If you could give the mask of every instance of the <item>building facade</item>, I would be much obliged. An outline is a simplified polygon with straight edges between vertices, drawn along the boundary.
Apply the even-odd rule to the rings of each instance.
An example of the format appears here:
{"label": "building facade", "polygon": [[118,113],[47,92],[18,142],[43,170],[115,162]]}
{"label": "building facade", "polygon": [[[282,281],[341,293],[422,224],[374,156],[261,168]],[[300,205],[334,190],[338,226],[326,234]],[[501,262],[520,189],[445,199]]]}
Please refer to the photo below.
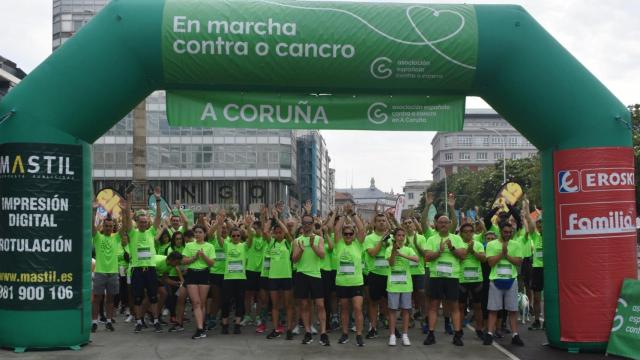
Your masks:
{"label": "building facade", "polygon": [[421,181],[406,181],[403,190],[405,197],[405,209],[413,209],[418,206],[421,196],[432,183],[434,181],[428,180]]}
{"label": "building facade", "polygon": [[336,193],[346,193],[347,195],[341,195],[341,198],[347,198],[349,194],[352,200],[355,204],[357,213],[366,221],[371,220],[375,212],[376,203],[380,212],[396,206],[397,195],[387,193],[377,188],[375,184],[375,179],[372,177],[369,188],[358,188],[336,189]]}
{"label": "building facade", "polygon": [[335,201],[335,190],[334,186],[335,178],[335,174],[330,167],[330,159],[325,141],[319,131],[315,130],[300,130],[296,132],[298,168],[298,189],[297,193],[301,202],[310,200],[312,204],[312,213],[324,216],[333,208]]}
{"label": "building facade", "polygon": [[0,100],[7,94],[9,90],[17,85],[27,74],[19,68],[17,66],[15,63],[1,56],[0,57]]}
{"label": "building facade", "polygon": [[515,160],[536,155],[538,150],[504,119],[492,109],[466,109],[463,131],[457,132],[438,132],[431,142],[433,157],[433,181],[441,181],[445,175],[450,175],[464,169],[475,171],[491,166],[506,157],[507,160]]}
{"label": "building facade", "polygon": [[[291,130],[222,129],[183,127],[169,127],[165,107],[165,93],[158,90],[146,99],[146,164],[146,179],[150,189],[159,185],[166,200],[171,203],[178,199],[197,212],[205,212],[210,205],[241,210],[257,210],[262,203],[272,204],[281,200],[294,207],[299,203],[299,191],[308,190],[309,195],[314,194],[317,208],[323,213],[328,209],[333,198],[329,193],[332,188],[328,166],[329,158],[324,141],[318,133],[313,136],[316,148],[315,157],[307,152],[307,160],[300,163],[314,167],[315,171],[308,170],[305,187],[298,187],[298,132]],[[130,113],[93,144],[93,171],[95,192],[107,186],[122,191],[132,182],[134,116]],[[61,46],[107,4],[109,0],[53,0],[53,31],[52,46],[54,50]],[[299,136],[308,136],[305,131]]]}

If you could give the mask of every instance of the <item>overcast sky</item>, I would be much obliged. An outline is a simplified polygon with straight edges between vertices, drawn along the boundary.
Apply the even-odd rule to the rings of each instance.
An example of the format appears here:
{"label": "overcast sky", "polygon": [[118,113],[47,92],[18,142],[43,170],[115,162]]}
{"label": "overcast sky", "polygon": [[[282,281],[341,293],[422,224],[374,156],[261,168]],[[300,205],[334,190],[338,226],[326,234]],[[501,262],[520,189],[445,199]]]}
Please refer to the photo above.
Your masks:
{"label": "overcast sky", "polygon": [[[541,0],[481,1],[467,0],[469,4],[491,3],[500,4],[520,4],[625,104],[640,103],[640,0],[563,0],[545,1]],[[431,179],[432,163],[431,140],[435,132],[372,132],[350,131],[323,131],[336,174],[336,187],[368,187],[371,176],[376,179],[376,185],[385,191],[401,192],[404,181]],[[0,0],[0,55],[14,61],[25,71],[30,72],[51,53],[51,22],[52,0]],[[479,99],[467,98],[467,108],[489,107]],[[435,3],[460,3],[463,1],[436,1]]]}

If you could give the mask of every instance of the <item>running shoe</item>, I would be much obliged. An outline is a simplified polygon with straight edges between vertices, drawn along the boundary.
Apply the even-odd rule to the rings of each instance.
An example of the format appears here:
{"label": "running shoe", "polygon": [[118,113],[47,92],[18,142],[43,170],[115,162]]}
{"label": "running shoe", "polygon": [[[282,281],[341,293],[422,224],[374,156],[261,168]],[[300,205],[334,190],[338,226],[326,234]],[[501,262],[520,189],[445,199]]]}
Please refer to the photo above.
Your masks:
{"label": "running shoe", "polygon": [[184,331],[184,327],[178,324],[174,325],[167,331],[170,332],[180,332]]}
{"label": "running shoe", "polygon": [[335,330],[336,330],[340,327],[340,323],[337,316],[333,315],[331,319],[330,328],[332,331]]}
{"label": "running shoe", "polygon": [[524,344],[522,340],[519,335],[519,334],[516,333],[512,338],[511,344],[513,345],[520,346],[524,346]]}
{"label": "running shoe", "polygon": [[324,334],[321,334],[320,339],[320,344],[324,346],[330,346],[330,341],[328,336],[325,332]]}
{"label": "running shoe", "polygon": [[283,325],[278,325],[275,330],[279,333],[281,334],[285,333],[285,329]]}
{"label": "running shoe", "polygon": [[282,334],[275,329],[273,331],[268,334],[266,338],[268,339],[272,339],[277,338],[281,336],[281,335]]}
{"label": "running shoe", "polygon": [[293,328],[292,333],[292,334],[297,335],[299,335],[300,331],[300,327],[301,326],[297,325]]}
{"label": "running shoe", "polygon": [[484,332],[482,330],[476,329],[475,332],[479,339],[483,340],[484,338]]}
{"label": "running shoe", "polygon": [[535,320],[528,328],[528,330],[540,330],[542,329],[542,325],[539,320]]}
{"label": "running shoe", "polygon": [[129,314],[129,316],[128,314],[125,320],[125,322],[129,323],[130,322],[133,320],[133,315]]}
{"label": "running shoe", "polygon": [[378,335],[377,330],[375,328],[371,328],[367,334],[366,337],[368,339],[373,339],[377,337]]}
{"label": "running shoe", "polygon": [[197,329],[195,333],[192,337],[193,340],[197,339],[206,338],[207,336],[205,332],[201,329]]}
{"label": "running shoe", "polygon": [[162,328],[160,323],[158,322],[157,322],[153,324],[154,330],[154,332],[158,333],[162,332]]}
{"label": "running shoe", "polygon": [[143,327],[144,326],[140,323],[136,323],[136,325],[134,331],[136,333],[138,333],[142,331]]}
{"label": "running shoe", "polygon": [[408,334],[402,334],[402,345],[405,346],[411,346],[411,344],[410,340],[408,336]]}
{"label": "running shoe", "polygon": [[113,332],[114,331],[116,330],[114,328],[112,322],[107,322],[105,326],[106,329]]}
{"label": "running shoe", "polygon": [[256,328],[255,332],[260,334],[264,333],[266,330],[266,326],[264,322],[261,322]]}
{"label": "running shoe", "polygon": [[247,326],[252,324],[253,323],[253,319],[249,315],[245,315],[243,319],[240,323],[241,326]]}
{"label": "running shoe", "polygon": [[396,346],[396,336],[394,335],[390,335],[388,343],[389,346]]}
{"label": "running shoe", "polygon": [[423,342],[424,345],[432,345],[436,343],[435,335],[433,331],[429,331],[427,335],[427,336]]}
{"label": "running shoe", "polygon": [[96,332],[98,328],[98,324],[96,323],[92,323],[91,330],[92,333],[95,333]]}
{"label": "running shoe", "polygon": [[302,341],[302,344],[309,344],[313,342],[312,334],[308,332],[306,332]]}
{"label": "running shoe", "polygon": [[344,344],[348,343],[349,339],[349,338],[348,334],[342,334],[338,341],[338,344]]}
{"label": "running shoe", "polygon": [[464,346],[462,339],[462,333],[457,331],[453,338],[453,344],[456,346]]}
{"label": "running shoe", "polygon": [[215,328],[217,324],[215,319],[212,318],[208,320],[206,326],[207,324],[206,328],[209,330],[211,330]]}
{"label": "running shoe", "polygon": [[484,345],[491,345],[493,342],[494,335],[488,332],[484,335],[483,344]]}
{"label": "running shoe", "polygon": [[286,334],[286,340],[293,340],[294,335],[292,331],[290,330],[288,330]]}
{"label": "running shoe", "polygon": [[364,345],[363,339],[362,335],[357,335],[356,338],[356,343],[358,347],[363,347]]}
{"label": "running shoe", "polygon": [[312,335],[317,335],[318,331],[317,330],[312,323],[311,327],[311,331]]}

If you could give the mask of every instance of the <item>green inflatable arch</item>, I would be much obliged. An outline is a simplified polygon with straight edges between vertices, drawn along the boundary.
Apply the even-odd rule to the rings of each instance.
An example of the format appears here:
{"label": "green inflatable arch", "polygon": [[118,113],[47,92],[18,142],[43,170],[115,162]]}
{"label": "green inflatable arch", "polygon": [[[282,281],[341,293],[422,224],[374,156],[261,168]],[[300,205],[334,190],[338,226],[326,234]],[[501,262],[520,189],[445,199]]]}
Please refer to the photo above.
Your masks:
{"label": "green inflatable arch", "polygon": [[[88,343],[90,330],[91,254],[91,206],[92,198],[90,145],[154,90],[164,89],[187,95],[193,90],[235,94],[299,94],[320,93],[402,97],[437,95],[453,97],[480,96],[540,150],[543,167],[545,314],[548,338],[555,347],[601,351],[606,343],[622,278],[636,276],[634,231],[632,235],[626,217],[635,217],[635,198],[619,175],[633,168],[629,111],[520,6],[302,2],[279,0],[163,0],[114,0],[87,25],[47,59],[3,99],[0,110],[0,195],[3,199],[0,222],[0,346],[16,348],[72,347]],[[611,215],[597,225],[594,219],[617,203],[625,204]],[[40,212],[53,214],[47,220],[24,216]],[[590,319],[588,329],[580,329],[576,319]],[[35,239],[51,239],[34,249]],[[433,75],[418,79],[426,68]],[[611,181],[589,183],[604,176]]]}

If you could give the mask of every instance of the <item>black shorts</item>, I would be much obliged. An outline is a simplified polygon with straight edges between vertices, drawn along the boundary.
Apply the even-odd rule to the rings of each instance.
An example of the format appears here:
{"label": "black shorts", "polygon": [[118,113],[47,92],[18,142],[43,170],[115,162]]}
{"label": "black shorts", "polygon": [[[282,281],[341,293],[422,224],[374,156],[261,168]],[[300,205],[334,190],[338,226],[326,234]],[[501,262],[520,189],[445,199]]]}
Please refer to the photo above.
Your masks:
{"label": "black shorts", "polygon": [[412,275],[413,290],[415,291],[424,290],[425,288],[425,275],[421,274]]}
{"label": "black shorts", "polygon": [[337,298],[342,299],[346,299],[344,298],[350,299],[357,296],[364,296],[364,287],[362,286],[340,286],[336,285],[335,288]]}
{"label": "black shorts", "polygon": [[335,284],[336,276],[337,272],[335,270],[329,271],[321,270],[321,276],[323,284],[323,291],[325,295],[326,296],[330,296],[331,293],[335,291]]}
{"label": "black shorts", "polygon": [[259,280],[259,282],[260,290],[269,291],[269,278],[267,277],[263,277],[261,276]]}
{"label": "black shorts", "polygon": [[246,271],[246,276],[245,291],[259,291],[260,289],[260,272],[248,271]]}
{"label": "black shorts", "polygon": [[470,283],[459,283],[459,297],[458,302],[467,304],[467,299],[470,299],[471,303],[474,304],[481,303],[483,294],[483,282],[474,282]]}
{"label": "black shorts", "polygon": [[189,269],[185,276],[185,283],[188,285],[209,285],[209,270],[205,269],[199,270]]}
{"label": "black shorts", "polygon": [[209,282],[211,286],[215,286],[219,288],[217,289],[222,289],[223,282],[224,278],[224,274],[214,274],[210,273],[209,276]]}
{"label": "black shorts", "polygon": [[134,267],[132,270],[132,287],[134,298],[136,305],[141,305],[145,295],[145,290],[151,304],[157,303],[157,297],[158,281],[155,267]]}
{"label": "black shorts", "polygon": [[544,268],[542,267],[534,267],[536,268],[532,268],[531,281],[531,290],[535,292],[539,292],[543,291],[544,287]]}
{"label": "black shorts", "polygon": [[278,279],[267,279],[268,285],[268,290],[271,291],[287,291],[292,290],[293,286],[293,282],[291,278],[282,278]]}
{"label": "black shorts", "polygon": [[527,289],[531,287],[531,283],[532,261],[532,257],[524,257],[521,264],[520,271],[520,280],[524,287],[528,288]]}
{"label": "black shorts", "polygon": [[439,278],[430,277],[429,284],[430,296],[432,300],[441,300],[458,301],[459,285],[459,280],[455,278]]}
{"label": "black shorts", "polygon": [[367,277],[367,281],[369,289],[369,294],[370,300],[374,301],[378,301],[382,299],[387,297],[387,289],[386,291],[387,283],[387,276],[370,273]]}
{"label": "black shorts", "polygon": [[324,298],[323,286],[322,279],[309,276],[305,274],[300,272],[296,272],[294,276],[294,295],[296,299],[306,299],[310,298],[315,299],[319,299]]}

